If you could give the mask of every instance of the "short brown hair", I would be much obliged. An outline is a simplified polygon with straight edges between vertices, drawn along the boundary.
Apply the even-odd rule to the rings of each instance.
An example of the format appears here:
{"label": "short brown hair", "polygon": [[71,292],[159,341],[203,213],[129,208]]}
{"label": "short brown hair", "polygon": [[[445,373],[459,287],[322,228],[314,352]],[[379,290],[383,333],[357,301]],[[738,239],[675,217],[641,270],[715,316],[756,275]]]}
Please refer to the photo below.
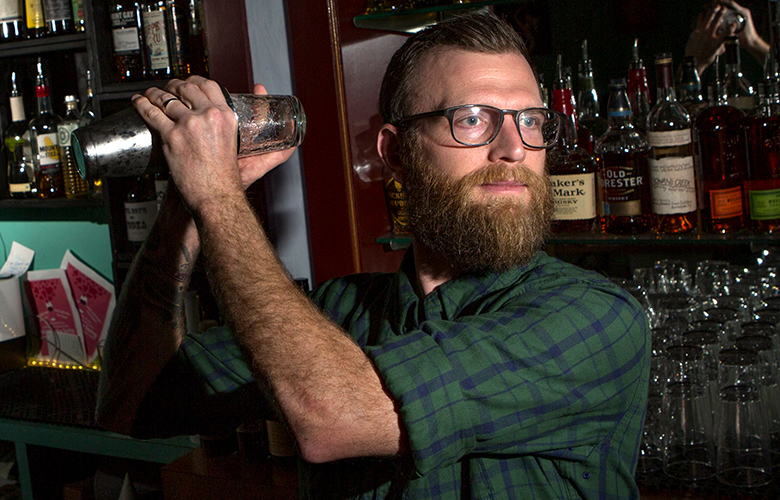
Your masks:
{"label": "short brown hair", "polygon": [[[527,48],[521,36],[506,22],[489,11],[481,10],[460,15],[431,26],[414,34],[396,51],[387,67],[380,90],[380,113],[385,123],[395,124],[403,117],[411,114],[411,103],[416,76],[419,72],[421,63],[428,55],[437,50],[448,48],[491,54],[517,53],[531,63]],[[536,71],[531,64],[535,77]]]}

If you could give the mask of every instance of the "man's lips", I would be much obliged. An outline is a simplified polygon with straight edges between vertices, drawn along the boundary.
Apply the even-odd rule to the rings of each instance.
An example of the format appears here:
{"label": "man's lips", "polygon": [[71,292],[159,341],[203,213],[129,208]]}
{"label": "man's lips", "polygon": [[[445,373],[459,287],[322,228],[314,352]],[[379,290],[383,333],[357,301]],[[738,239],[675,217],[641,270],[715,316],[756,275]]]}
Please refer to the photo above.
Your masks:
{"label": "man's lips", "polygon": [[515,192],[523,190],[527,188],[527,184],[523,182],[513,181],[503,181],[497,182],[493,181],[480,184],[479,187],[486,190],[493,192]]}

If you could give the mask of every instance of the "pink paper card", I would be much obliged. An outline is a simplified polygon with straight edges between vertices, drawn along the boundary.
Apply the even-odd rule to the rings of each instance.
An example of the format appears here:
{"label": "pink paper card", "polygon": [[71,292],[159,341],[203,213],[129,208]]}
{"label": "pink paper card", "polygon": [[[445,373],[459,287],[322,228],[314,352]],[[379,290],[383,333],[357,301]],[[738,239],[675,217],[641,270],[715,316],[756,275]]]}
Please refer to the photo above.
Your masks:
{"label": "pink paper card", "polygon": [[113,285],[88,266],[79,260],[68,250],[63,258],[60,268],[65,270],[81,321],[87,358],[87,362],[91,363],[98,357],[102,343],[106,337],[112,313],[115,306],[115,295]]}
{"label": "pink paper card", "polygon": [[44,360],[55,360],[70,363],[76,362],[84,364],[86,360],[81,324],[66,275],[65,271],[61,269],[48,269],[50,270],[28,271],[27,276],[41,338],[41,345],[40,358]]}

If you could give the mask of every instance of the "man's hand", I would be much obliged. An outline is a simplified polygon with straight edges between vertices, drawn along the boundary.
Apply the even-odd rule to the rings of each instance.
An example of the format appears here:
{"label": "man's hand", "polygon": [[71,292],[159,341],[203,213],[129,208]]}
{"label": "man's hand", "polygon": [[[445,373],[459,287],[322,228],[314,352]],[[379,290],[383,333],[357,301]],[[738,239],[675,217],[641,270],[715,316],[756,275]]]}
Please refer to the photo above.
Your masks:
{"label": "man's hand", "polygon": [[[263,176],[278,165],[288,160],[296,148],[291,148],[281,151],[275,151],[260,155],[256,155],[243,158],[239,158],[238,163],[241,179],[244,189],[246,189]],[[267,95],[267,90],[263,85],[259,84],[254,84],[253,93],[257,95]]]}
{"label": "man's hand", "polygon": [[[166,160],[172,177],[184,200],[191,211],[198,212],[208,201],[242,195],[244,189],[290,156],[292,151],[271,153],[237,161],[237,125],[234,114],[226,102],[221,89],[216,82],[197,76],[192,76],[185,81],[173,79],[166,85],[165,90],[150,88],[141,96],[134,98],[134,106],[150,128],[160,135]],[[265,89],[261,86],[256,86],[256,90],[264,93]]]}

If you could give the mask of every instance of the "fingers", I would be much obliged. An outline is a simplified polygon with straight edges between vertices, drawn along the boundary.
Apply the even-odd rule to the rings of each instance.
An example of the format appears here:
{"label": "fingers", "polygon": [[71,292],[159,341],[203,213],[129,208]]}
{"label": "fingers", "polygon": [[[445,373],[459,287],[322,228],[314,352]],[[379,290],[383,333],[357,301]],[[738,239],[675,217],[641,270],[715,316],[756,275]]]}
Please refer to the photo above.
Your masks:
{"label": "fingers", "polygon": [[253,88],[253,93],[256,95],[267,95],[267,90],[264,85],[260,84],[255,84]]}
{"label": "fingers", "polygon": [[161,108],[161,107],[147,97],[142,95],[135,95],[132,99],[132,104],[144,121],[152,128],[162,133],[166,132],[172,128],[174,124]]}

